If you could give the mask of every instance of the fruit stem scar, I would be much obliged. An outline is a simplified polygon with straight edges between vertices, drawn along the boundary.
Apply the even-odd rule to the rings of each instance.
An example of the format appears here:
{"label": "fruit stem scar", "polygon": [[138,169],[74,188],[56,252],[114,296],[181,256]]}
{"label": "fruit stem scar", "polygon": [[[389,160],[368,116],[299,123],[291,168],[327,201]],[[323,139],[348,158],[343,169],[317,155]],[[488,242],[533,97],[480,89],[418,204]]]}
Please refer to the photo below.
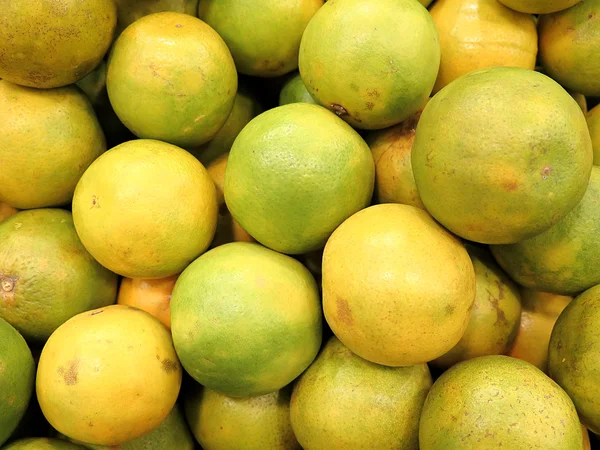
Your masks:
{"label": "fruit stem scar", "polygon": [[348,115],[348,113],[346,109],[342,106],[338,104],[331,104],[331,108],[333,109],[335,114],[341,117],[341,116]]}
{"label": "fruit stem scar", "polygon": [[6,278],[4,278],[0,283],[1,287],[4,292],[11,292],[14,288],[14,281],[10,279]]}

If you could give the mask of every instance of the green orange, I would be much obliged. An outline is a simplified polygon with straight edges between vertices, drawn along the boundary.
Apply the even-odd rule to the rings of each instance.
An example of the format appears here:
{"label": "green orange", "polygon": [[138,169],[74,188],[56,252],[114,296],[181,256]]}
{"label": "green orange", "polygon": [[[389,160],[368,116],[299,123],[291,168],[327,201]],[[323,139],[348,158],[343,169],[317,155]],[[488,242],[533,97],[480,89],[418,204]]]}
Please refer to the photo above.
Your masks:
{"label": "green orange", "polygon": [[205,449],[214,450],[301,450],[290,424],[290,397],[291,389],[287,388],[260,396],[240,398],[232,398],[218,392],[195,385],[191,392],[187,392],[185,403],[188,422],[197,440]]}
{"label": "green orange", "polygon": [[111,149],[95,161],[88,169],[79,182],[73,200],[73,219],[79,236],[86,248],[101,264],[119,274],[129,278],[163,278],[179,273],[208,247],[215,233],[217,217],[217,203],[215,187],[204,166],[190,154],[182,149],[160,141],[141,139],[127,142]]}
{"label": "green orange", "polygon": [[143,17],[126,29],[115,42],[110,55],[106,82],[109,97],[114,110],[123,123],[136,135],[141,138],[157,139],[187,148],[197,147],[213,138],[226,121],[233,107],[237,86],[237,72],[229,50],[219,35],[209,26],[197,18],[182,13],[162,12]]}
{"label": "green orange", "polygon": [[296,73],[290,77],[284,84],[280,92],[279,99],[279,104],[280,106],[291,103],[303,102],[306,103],[318,104],[316,100],[311,95],[306,88],[299,73]]}
{"label": "green orange", "polygon": [[0,318],[0,447],[7,440],[16,428],[27,409],[34,388],[35,368],[33,357],[23,337],[6,321]]}
{"label": "green orange", "polygon": [[87,251],[77,235],[70,212],[59,209],[36,209],[17,213],[0,223],[0,316],[13,325],[26,339],[43,343],[59,326],[72,317],[82,312],[111,304],[116,301],[117,285],[117,276],[98,263]]}
{"label": "green orange", "polygon": [[558,318],[553,328],[550,340],[548,354],[548,368],[550,376],[561,385],[573,400],[583,424],[596,434],[600,433],[600,393],[595,387],[600,381],[599,369],[600,341],[598,337],[598,323],[600,323],[600,286],[595,286],[581,294],[566,306]]}
{"label": "green orange", "polygon": [[194,379],[206,387],[234,397],[257,396],[277,391],[291,382],[312,362],[320,346],[322,337],[320,300],[316,283],[309,271],[296,260],[253,243],[236,242],[223,245],[210,250],[187,267],[180,276],[173,291],[171,306],[171,324],[174,343],[183,366]]}
{"label": "green orange", "polygon": [[469,73],[449,84],[428,102],[420,118],[412,151],[412,163],[416,184],[425,207],[441,224],[459,236],[472,241],[491,244],[510,244],[532,237],[548,229],[567,215],[583,197],[589,180],[592,163],[591,141],[583,113],[575,100],[555,81],[535,71],[510,67],[494,67]]}
{"label": "green orange", "polygon": [[89,101],[80,90],[72,86],[48,90],[42,90],[18,86],[2,80],[0,84],[0,147],[2,151],[2,164],[0,168],[0,200],[20,209],[37,208],[66,205],[71,201],[76,184],[88,166],[106,150],[106,142],[100,125]]}
{"label": "green orange", "polygon": [[536,367],[522,360],[499,355],[481,357],[459,363],[442,374],[433,385],[426,400],[420,422],[420,450],[434,450],[461,449],[465,450],[506,448],[512,450],[548,449],[563,450],[583,450],[582,428],[572,400],[557,384]]}
{"label": "green orange", "polygon": [[216,30],[223,38],[230,49],[239,72],[248,75],[266,77],[277,77],[298,68],[298,53],[303,32],[313,16],[323,4],[323,0],[273,0],[266,2],[255,0],[203,0],[199,2],[198,16]]}
{"label": "green orange", "polygon": [[577,294],[595,285],[600,283],[600,274],[597,268],[600,262],[600,167],[594,166],[587,191],[579,204],[564,218],[548,230],[532,238],[510,245],[491,246],[491,250],[495,258],[513,279],[523,286],[535,290],[567,295]]}
{"label": "green orange", "polygon": [[[432,90],[438,71],[440,60],[440,47],[437,29],[428,11],[416,1],[379,0],[375,2],[368,0],[329,0],[317,13],[308,25],[302,38],[299,57],[299,71],[308,91],[318,102],[337,114],[353,126],[364,129],[380,129],[402,122],[422,107]],[[398,38],[398,31],[402,29],[402,37]]]}
{"label": "green orange", "polygon": [[117,28],[115,35],[118,37],[123,30],[137,20],[147,15],[155,13],[169,11],[190,14],[188,15],[195,16],[197,12],[198,0],[153,0],[149,1],[131,0],[115,0],[117,7]]}
{"label": "green orange", "polygon": [[336,338],[332,337],[314,362],[295,384],[291,404],[291,416],[292,426],[299,442],[305,450],[326,449],[330,450],[363,449],[377,450],[400,449],[418,449],[419,417],[428,392],[433,382],[426,363],[408,367],[392,368],[371,363],[355,355]]}
{"label": "green orange", "polygon": [[253,119],[238,136],[231,150],[225,175],[224,192],[226,203],[232,215],[247,232],[260,243],[282,253],[299,254],[322,248],[330,235],[346,218],[370,204],[373,189],[374,169],[373,159],[366,143],[349,125],[321,106],[304,103],[294,103],[272,109]]}
{"label": "green orange", "polygon": [[539,38],[539,59],[548,74],[567,89],[589,96],[600,96],[600,63],[597,57],[600,47],[600,0],[589,0],[581,1],[569,0],[568,4],[574,4],[570,8],[540,17],[538,28]]}
{"label": "green orange", "polygon": [[24,0],[13,0],[3,6],[3,12],[0,18],[0,78],[21,85],[37,88],[51,88],[65,86],[76,82],[92,71],[102,60],[112,41],[117,19],[116,8],[113,0],[40,0],[36,1]]}

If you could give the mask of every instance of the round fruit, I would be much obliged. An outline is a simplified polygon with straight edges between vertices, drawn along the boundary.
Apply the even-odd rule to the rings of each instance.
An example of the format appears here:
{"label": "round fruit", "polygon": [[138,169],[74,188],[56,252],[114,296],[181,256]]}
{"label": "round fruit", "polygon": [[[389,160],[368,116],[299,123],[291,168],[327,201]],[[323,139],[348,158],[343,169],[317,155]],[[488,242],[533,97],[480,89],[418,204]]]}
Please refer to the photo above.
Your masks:
{"label": "round fruit", "polygon": [[566,9],[576,4],[582,0],[498,0],[503,4],[516,11],[534,14],[547,14]]}
{"label": "round fruit", "polygon": [[82,442],[103,445],[117,445],[145,435],[159,426],[175,405],[181,383],[182,373],[169,332],[159,321],[149,314],[138,309],[120,305],[115,305],[76,315],[56,330],[47,342],[40,356],[37,374],[37,397],[45,417],[54,428],[65,435]]}
{"label": "round fruit", "polygon": [[323,306],[326,319],[333,332],[352,351],[368,361],[390,366],[406,366],[428,362],[446,353],[456,344],[466,329],[475,295],[475,278],[473,266],[467,252],[461,243],[434,221],[425,211],[408,205],[385,204],[371,207],[357,213],[343,223],[333,234],[325,247],[322,270]]}
{"label": "round fruit", "polygon": [[[440,61],[440,46],[436,27],[428,11],[416,1],[379,0],[375,2],[368,0],[329,0],[317,13],[306,28],[300,47],[299,66],[302,79],[311,95],[321,104],[326,106],[355,127],[366,129],[381,129],[398,123],[406,119],[422,107],[432,90],[437,74]],[[397,38],[400,29],[403,37]]]}
{"label": "round fruit", "polygon": [[374,162],[368,147],[364,141],[350,126],[320,106],[304,103],[294,103],[272,109],[252,120],[238,136],[231,150],[225,176],[225,200],[232,215],[251,236],[264,245],[282,253],[299,254],[322,248],[334,229],[348,217],[368,205],[372,195],[374,179]]}
{"label": "round fruit", "polygon": [[216,233],[211,245],[213,247],[236,241],[249,242],[254,242],[254,240],[239,224],[231,215],[225,203],[224,194],[224,183],[225,173],[228,161],[229,153],[227,153],[214,160],[207,166],[207,170],[215,185],[217,194],[217,199],[219,210]]}
{"label": "round fruit", "polygon": [[[199,5],[198,16],[216,30],[223,38],[230,49],[239,72],[248,75],[266,77],[277,77],[298,68],[298,53],[303,32],[311,19],[323,4],[323,0],[272,0],[268,2],[253,0],[202,0]],[[248,32],[247,25],[251,25],[252,32]]]}
{"label": "round fruit", "polygon": [[402,449],[418,449],[419,417],[428,392],[433,382],[426,363],[408,367],[390,368],[371,363],[355,355],[336,338],[332,337],[316,360],[300,378],[294,387],[291,405],[291,416],[292,426],[298,440],[305,450],[321,449],[338,450],[365,448],[373,450]]}
{"label": "round fruit", "polygon": [[198,0],[114,0],[117,6],[117,29],[115,35],[118,36],[123,30],[134,22],[143,17],[155,13],[169,11],[183,13],[193,16],[196,16],[198,5]]}
{"label": "round fruit", "polygon": [[162,140],[183,147],[196,147],[212,139],[225,123],[232,109],[237,88],[237,73],[232,57],[225,43],[212,28],[197,18],[182,13],[162,12],[143,17],[127,28],[115,42],[109,60],[107,76],[107,89],[111,104],[121,121],[138,137]]}
{"label": "round fruit", "polygon": [[530,289],[567,295],[577,294],[595,285],[600,283],[600,210],[598,206],[600,202],[600,167],[593,166],[588,188],[581,202],[564,218],[548,230],[532,238],[510,245],[491,246],[492,253],[498,262],[516,282]]}
{"label": "round fruit", "polygon": [[16,84],[38,88],[54,88],[74,83],[88,74],[100,63],[111,43],[116,24],[116,7],[112,0],[12,0],[3,5],[3,12],[0,18],[0,78]]}
{"label": "round fruit", "polygon": [[600,67],[597,56],[600,51],[600,0],[588,0],[577,2],[571,0],[570,3],[577,4],[571,8],[552,14],[541,16],[538,29],[539,33],[539,56],[542,64],[548,74],[566,88],[590,96],[600,96]]}
{"label": "round fruit", "polygon": [[567,450],[582,450],[583,441],[580,423],[571,399],[558,385],[534,366],[524,361],[506,356],[495,355],[481,357],[460,363],[446,371],[433,385],[426,400],[420,422],[420,450],[503,448],[514,450],[546,449]]}
{"label": "round fruit", "polygon": [[[141,437],[116,446],[109,446],[88,444],[75,442],[91,450],[194,450],[195,446],[194,439],[187,425],[185,417],[180,408],[176,405],[167,417],[157,428]],[[71,438],[64,437],[66,440]]]}
{"label": "round fruit", "polygon": [[158,279],[123,278],[121,282],[116,303],[138,308],[151,314],[158,319],[170,330],[170,310],[171,294],[178,276],[177,274],[169,277]]}
{"label": "round fruit", "polygon": [[18,86],[0,80],[0,147],[2,151],[2,163],[0,167],[0,200],[20,209],[65,205],[71,202],[76,184],[88,166],[106,150],[105,138],[91,105],[85,95],[78,89],[72,86],[49,90],[41,90]]}
{"label": "round fruit", "polygon": [[101,264],[119,274],[131,278],[163,278],[179,273],[208,247],[214,235],[217,217],[217,203],[214,185],[205,168],[189,153],[175,146],[155,140],[137,140],[124,143],[108,151],[91,165],[78,183],[73,200],[73,217],[78,234],[86,248]]}
{"label": "round fruit", "polygon": [[186,371],[202,385],[230,396],[239,397],[263,395],[281,389],[303,372],[314,359],[320,347],[322,335],[321,312],[318,289],[310,272],[296,260],[255,244],[238,242],[222,245],[206,253],[188,266],[177,281],[172,297],[172,333],[177,352]]}
{"label": "round fruit", "polygon": [[521,67],[534,70],[537,52],[537,36],[536,25],[531,15],[515,12],[495,0],[438,0],[430,11],[439,33],[441,52],[440,68],[433,91],[437,92],[452,81],[467,73],[486,67],[503,66]]}
{"label": "round fruit", "polygon": [[435,365],[447,368],[459,362],[481,356],[504,354],[511,348],[519,328],[521,312],[520,294],[517,286],[502,270],[494,261],[488,250],[470,245],[466,246],[474,266],[476,282],[476,295],[467,328],[457,345],[453,347],[450,351],[434,361]]}
{"label": "round fruit", "polygon": [[229,152],[236,137],[249,121],[262,112],[262,108],[257,100],[250,92],[240,89],[236,95],[233,108],[225,124],[210,141],[195,149],[189,151],[200,160],[206,166],[222,155]]}
{"label": "round fruit", "polygon": [[552,330],[559,315],[572,299],[571,297],[529,290],[522,287],[521,294],[522,311],[521,315],[520,328],[513,345],[507,355],[524,360],[534,365],[543,371],[547,372],[547,365],[548,347]]}
{"label": "round fruit", "polygon": [[1,222],[7,218],[17,213],[19,211],[6,203],[0,202],[0,222]]}
{"label": "round fruit", "polygon": [[382,130],[373,132],[368,135],[366,141],[371,149],[375,165],[375,197],[378,203],[401,203],[425,209],[418,193],[414,178],[411,161],[411,155],[417,124],[422,111],[420,111],[398,125]]}
{"label": "round fruit", "polygon": [[594,154],[594,165],[600,165],[600,104],[592,109],[587,113],[587,121],[592,141],[593,150]]}
{"label": "round fruit", "polygon": [[187,397],[185,402],[187,419],[197,440],[205,449],[214,450],[299,450],[301,446],[297,442],[290,423],[290,389],[285,389],[261,396],[244,398],[232,398],[197,385]]}
{"label": "round fruit", "polygon": [[598,368],[600,349],[597,330],[600,323],[600,286],[595,286],[580,295],[567,305],[558,318],[552,332],[548,353],[548,368],[550,376],[561,385],[573,400],[583,424],[596,434],[600,433],[600,393],[597,388],[600,378]]}
{"label": "round fruit", "polygon": [[35,366],[31,352],[22,336],[6,321],[0,318],[0,447],[10,437],[24,415],[29,403],[34,388]]}
{"label": "round fruit", "polygon": [[43,342],[63,323],[79,313],[115,303],[117,291],[117,276],[99,264],[86,250],[77,235],[70,212],[59,209],[38,209],[20,212],[0,223],[0,315],[29,340]]}
{"label": "round fruit", "polygon": [[5,447],[3,447],[3,450],[85,450],[85,447],[64,440],[45,438],[26,438],[11,443]]}
{"label": "round fruit", "polygon": [[418,125],[412,153],[412,165],[419,194],[428,211],[443,225],[455,234],[472,241],[491,244],[507,244],[521,241],[547,230],[576,206],[586,191],[592,164],[591,142],[583,113],[574,99],[555,82],[543,74],[520,68],[495,67],[472,72],[457,79],[433,97],[424,109]]}
{"label": "round fruit", "polygon": [[281,90],[279,97],[279,104],[280,106],[291,103],[300,103],[298,102],[317,104],[317,102],[310,94],[306,88],[299,73],[298,72],[286,81]]}

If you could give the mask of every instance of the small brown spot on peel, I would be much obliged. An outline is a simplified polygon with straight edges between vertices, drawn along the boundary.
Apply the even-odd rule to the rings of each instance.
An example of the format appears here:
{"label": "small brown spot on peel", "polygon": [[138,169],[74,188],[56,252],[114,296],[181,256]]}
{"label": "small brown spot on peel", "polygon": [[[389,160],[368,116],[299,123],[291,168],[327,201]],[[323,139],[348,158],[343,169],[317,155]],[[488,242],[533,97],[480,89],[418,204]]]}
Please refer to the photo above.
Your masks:
{"label": "small brown spot on peel", "polygon": [[353,318],[351,309],[348,304],[347,301],[339,297],[336,300],[337,312],[337,316],[339,321],[349,326],[353,325]]}
{"label": "small brown spot on peel", "polygon": [[58,373],[63,376],[64,384],[68,386],[72,386],[77,384],[78,380],[78,370],[79,360],[75,359],[68,362],[69,366],[67,370],[65,371],[63,366],[58,369]]}
{"label": "small brown spot on peel", "polygon": [[175,361],[169,359],[165,359],[161,362],[163,370],[168,373],[173,372],[175,372],[179,370],[179,364]]}

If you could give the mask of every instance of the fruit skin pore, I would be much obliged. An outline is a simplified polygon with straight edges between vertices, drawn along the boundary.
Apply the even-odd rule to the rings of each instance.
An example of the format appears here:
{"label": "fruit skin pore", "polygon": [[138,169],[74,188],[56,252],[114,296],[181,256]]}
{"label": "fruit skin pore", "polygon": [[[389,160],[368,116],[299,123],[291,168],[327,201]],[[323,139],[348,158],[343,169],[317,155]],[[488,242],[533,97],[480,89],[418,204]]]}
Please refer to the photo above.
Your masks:
{"label": "fruit skin pore", "polygon": [[[308,91],[318,102],[337,114],[354,127],[364,129],[381,129],[400,123],[422,107],[432,90],[440,63],[440,47],[437,29],[428,11],[416,1],[381,0],[375,2],[368,0],[329,0],[317,13],[307,27],[302,38],[299,57],[299,71]],[[400,29],[403,38],[397,38]]]}
{"label": "fruit skin pore", "polygon": [[65,86],[76,82],[91,72],[102,60],[112,41],[117,19],[116,6],[112,0],[11,0],[3,3],[0,18],[0,78],[20,85],[46,89]]}
{"label": "fruit skin pore", "polygon": [[564,218],[579,202],[586,192],[592,166],[591,142],[584,116],[578,104],[562,87],[545,75],[521,68],[495,67],[469,73],[449,84],[428,102],[420,118],[412,151],[412,167],[421,199],[432,216],[452,232],[465,239],[486,244],[508,244],[518,242],[541,233]]}
{"label": "fruit skin pore", "polygon": [[433,382],[427,364],[396,368],[387,367],[371,363],[355,355],[336,338],[332,336],[317,359],[295,383],[291,406],[291,419],[293,428],[299,441],[305,450],[327,449],[332,450],[360,449],[379,450],[397,449],[402,450],[418,450],[418,437],[419,417],[428,392]]}
{"label": "fruit skin pore", "polygon": [[109,98],[115,112],[123,123],[139,138],[156,139],[186,148],[198,147],[212,139],[225,123],[233,107],[237,86],[237,72],[231,55],[224,41],[209,25],[190,15],[173,12],[162,12],[143,17],[131,25],[122,33],[113,46],[108,60],[107,87]]}
{"label": "fruit skin pore", "polygon": [[327,243],[323,256],[322,278],[324,314],[329,326],[342,343],[359,356],[374,363],[390,366],[406,366],[428,362],[443,355],[458,343],[467,326],[475,295],[476,281],[472,262],[462,243],[433,220],[427,212],[411,206],[396,204],[384,204],[370,207],[355,214],[338,227]]}

